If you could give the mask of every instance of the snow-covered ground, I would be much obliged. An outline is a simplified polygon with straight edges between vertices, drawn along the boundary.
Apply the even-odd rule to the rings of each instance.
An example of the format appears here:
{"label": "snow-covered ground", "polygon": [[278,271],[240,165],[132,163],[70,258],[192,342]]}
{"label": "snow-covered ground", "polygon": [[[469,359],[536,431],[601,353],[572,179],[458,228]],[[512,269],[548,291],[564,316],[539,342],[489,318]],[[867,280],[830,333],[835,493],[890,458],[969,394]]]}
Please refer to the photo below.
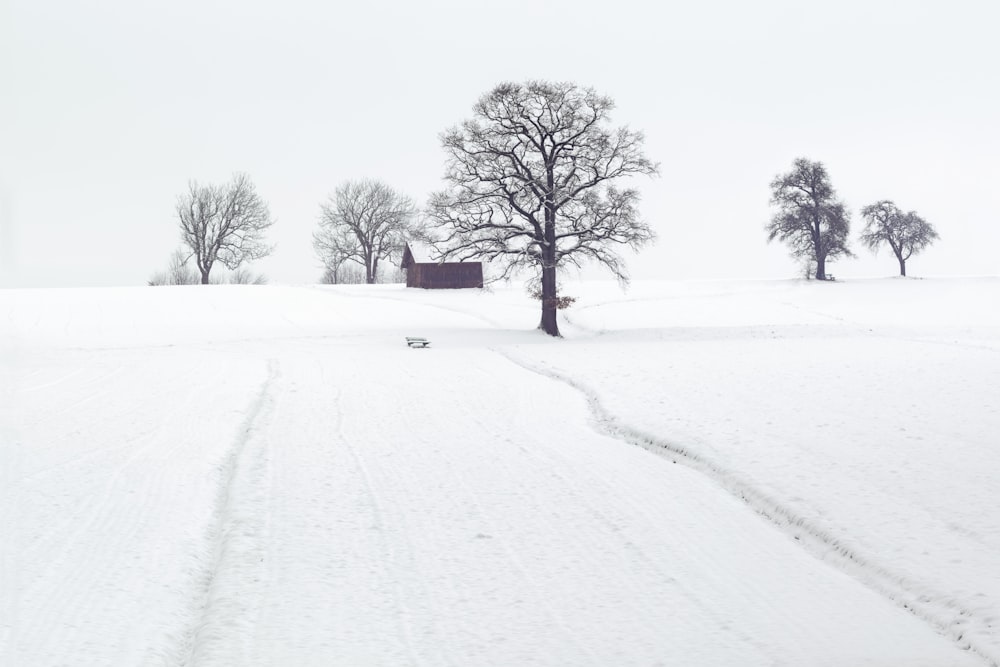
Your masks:
{"label": "snow-covered ground", "polygon": [[[955,666],[1000,664],[1000,308],[1000,279],[886,280],[832,283],[774,282],[640,283],[623,295],[612,283],[579,283],[564,290],[580,299],[563,320],[564,340],[552,340],[534,330],[538,307],[520,290],[432,292],[398,287],[202,287],[0,291],[0,665],[708,665]],[[402,341],[409,334],[429,337],[432,348],[412,351]]]}

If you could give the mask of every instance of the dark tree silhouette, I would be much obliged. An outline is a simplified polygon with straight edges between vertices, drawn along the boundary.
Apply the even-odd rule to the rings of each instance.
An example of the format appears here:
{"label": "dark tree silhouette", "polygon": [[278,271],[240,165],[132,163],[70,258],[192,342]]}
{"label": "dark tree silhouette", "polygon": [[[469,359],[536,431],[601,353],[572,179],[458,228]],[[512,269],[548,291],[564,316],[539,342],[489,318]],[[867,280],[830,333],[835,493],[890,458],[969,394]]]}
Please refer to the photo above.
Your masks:
{"label": "dark tree silhouette", "polygon": [[778,239],[788,244],[794,257],[815,262],[817,280],[826,280],[826,260],[841,256],[853,256],[847,245],[849,232],[849,215],[844,204],[838,200],[827,173],[822,163],[799,158],[794,161],[792,171],[778,176],[771,183],[771,204],[779,208],[766,227],[769,242]]}
{"label": "dark tree silhouette", "polygon": [[503,83],[482,97],[473,108],[474,118],[446,131],[441,139],[448,158],[445,180],[450,188],[431,197],[426,217],[441,259],[462,260],[477,258],[492,261],[500,270],[499,280],[526,266],[540,272],[542,314],[539,328],[556,337],[559,333],[556,314],[559,301],[556,272],[562,264],[578,265],[591,259],[607,267],[620,281],[627,281],[626,268],[614,248],[623,245],[638,249],[655,236],[636,208],[640,196],[635,190],[615,188],[614,181],[636,174],[655,175],[659,168],[642,153],[643,135],[625,128],[608,127],[613,100],[571,83]]}
{"label": "dark tree silhouette", "polygon": [[356,262],[365,268],[365,283],[376,283],[380,261],[390,259],[401,252],[406,234],[414,228],[416,209],[411,200],[378,181],[364,180],[357,182],[348,182],[338,187],[321,207],[320,228],[313,235],[313,245],[327,272],[337,281],[343,264],[348,261]]}
{"label": "dark tree silhouette", "polygon": [[896,256],[899,266],[901,276],[906,276],[906,262],[913,254],[917,254],[940,237],[933,226],[913,211],[903,213],[891,200],[881,200],[862,209],[861,213],[867,224],[860,237],[863,244],[876,253],[880,245],[888,245]]}
{"label": "dark tree silhouette", "polygon": [[245,262],[267,256],[274,248],[263,242],[263,234],[273,223],[269,209],[246,174],[236,174],[231,183],[221,186],[202,186],[190,181],[188,193],[178,198],[177,211],[180,221],[183,243],[187,246],[199,272],[202,284],[209,284],[211,270],[217,260],[229,270],[236,270]]}

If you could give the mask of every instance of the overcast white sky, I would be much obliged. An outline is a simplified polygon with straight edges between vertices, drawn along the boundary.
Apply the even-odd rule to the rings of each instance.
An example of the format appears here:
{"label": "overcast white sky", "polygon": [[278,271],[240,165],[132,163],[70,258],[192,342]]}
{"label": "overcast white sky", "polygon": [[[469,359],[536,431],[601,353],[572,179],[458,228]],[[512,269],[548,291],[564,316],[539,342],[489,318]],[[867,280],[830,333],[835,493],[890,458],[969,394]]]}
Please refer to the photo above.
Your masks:
{"label": "overcast white sky", "polygon": [[[219,183],[236,171],[248,172],[277,219],[269,237],[279,245],[273,256],[252,266],[279,283],[315,282],[321,271],[310,244],[321,200],[345,179],[380,178],[421,203],[441,185],[444,157],[438,134],[469,116],[477,98],[502,80],[551,79],[589,85],[617,100],[614,121],[646,132],[648,156],[661,163],[662,177],[639,181],[645,213],[661,240],[630,262],[634,278],[791,277],[798,273],[783,246],[765,244],[770,180],[800,156],[824,162],[841,197],[854,212],[853,232],[860,230],[859,208],[884,197],[917,211],[937,227],[942,240],[907,265],[912,275],[999,274],[995,249],[1000,246],[1000,6],[996,0],[803,2],[774,0],[667,3],[616,1],[390,2],[67,0],[0,0],[0,133],[0,286],[140,285],[165,264],[180,240],[173,206],[189,179]],[[857,247],[859,258],[827,267],[836,275],[891,275],[898,269],[890,252],[874,257]]]}

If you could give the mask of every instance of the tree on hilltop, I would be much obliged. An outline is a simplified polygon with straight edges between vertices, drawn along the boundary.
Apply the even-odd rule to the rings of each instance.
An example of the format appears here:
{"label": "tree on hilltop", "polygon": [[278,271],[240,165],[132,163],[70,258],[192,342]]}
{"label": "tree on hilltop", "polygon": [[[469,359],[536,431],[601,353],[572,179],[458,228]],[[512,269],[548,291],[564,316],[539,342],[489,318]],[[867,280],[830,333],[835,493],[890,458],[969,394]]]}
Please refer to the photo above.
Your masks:
{"label": "tree on hilltop", "polygon": [[633,175],[655,175],[659,168],[643,154],[643,134],[627,129],[608,126],[613,100],[576,84],[535,81],[524,83],[503,83],[484,95],[473,108],[473,118],[443,133],[442,143],[448,157],[445,180],[449,188],[432,196],[427,212],[429,231],[435,235],[435,246],[443,260],[486,259],[500,269],[499,279],[510,277],[517,269],[528,268],[540,273],[542,313],[539,328],[556,337],[559,333],[556,314],[558,308],[557,269],[566,264],[577,266],[590,259],[604,266],[623,282],[628,279],[623,262],[616,250],[616,246],[642,247],[654,238],[654,233],[638,214],[639,193],[634,189],[616,187],[615,182]]}
{"label": "tree on hilltop", "polygon": [[313,234],[313,247],[334,282],[340,282],[339,275],[345,262],[355,262],[365,269],[365,283],[372,284],[377,282],[380,261],[389,259],[400,254],[407,234],[413,230],[417,211],[411,199],[397,192],[383,182],[372,180],[342,183],[321,207],[319,229]]}
{"label": "tree on hilltop", "polygon": [[906,262],[912,255],[920,252],[940,237],[933,226],[913,211],[904,213],[891,200],[881,200],[862,209],[861,213],[867,224],[860,237],[863,244],[875,252],[883,245],[888,245],[897,259],[901,276],[906,276]]}
{"label": "tree on hilltop", "polygon": [[267,206],[246,174],[236,174],[230,183],[221,186],[203,185],[191,180],[187,194],[179,196],[176,208],[180,223],[183,244],[187,247],[200,275],[201,284],[209,284],[211,269],[218,262],[233,272],[244,263],[267,256],[274,248],[263,241],[264,232],[274,223]]}
{"label": "tree on hilltop", "polygon": [[843,202],[838,200],[825,168],[821,162],[813,162],[802,157],[794,161],[792,171],[777,176],[770,185],[772,194],[771,204],[779,208],[766,227],[769,242],[777,239],[788,244],[794,257],[815,262],[815,276],[817,280],[826,280],[826,264],[828,260],[841,256],[854,256],[848,247],[850,216]]}

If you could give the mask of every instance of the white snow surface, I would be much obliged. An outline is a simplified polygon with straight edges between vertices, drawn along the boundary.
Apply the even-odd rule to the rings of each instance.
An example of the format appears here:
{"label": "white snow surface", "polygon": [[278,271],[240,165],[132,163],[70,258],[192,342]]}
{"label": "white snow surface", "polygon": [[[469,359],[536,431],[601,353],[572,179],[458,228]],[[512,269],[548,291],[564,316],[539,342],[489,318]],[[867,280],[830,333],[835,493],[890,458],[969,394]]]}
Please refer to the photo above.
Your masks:
{"label": "white snow surface", "polygon": [[[0,291],[0,665],[345,665],[480,665],[955,666],[1000,664],[1000,279],[965,279],[804,282],[640,282],[624,293],[611,283],[575,283],[563,290],[580,300],[561,316],[564,339],[534,331],[539,306],[520,289],[427,291],[394,286],[232,286]],[[407,349],[404,336],[429,337],[429,349]]]}

